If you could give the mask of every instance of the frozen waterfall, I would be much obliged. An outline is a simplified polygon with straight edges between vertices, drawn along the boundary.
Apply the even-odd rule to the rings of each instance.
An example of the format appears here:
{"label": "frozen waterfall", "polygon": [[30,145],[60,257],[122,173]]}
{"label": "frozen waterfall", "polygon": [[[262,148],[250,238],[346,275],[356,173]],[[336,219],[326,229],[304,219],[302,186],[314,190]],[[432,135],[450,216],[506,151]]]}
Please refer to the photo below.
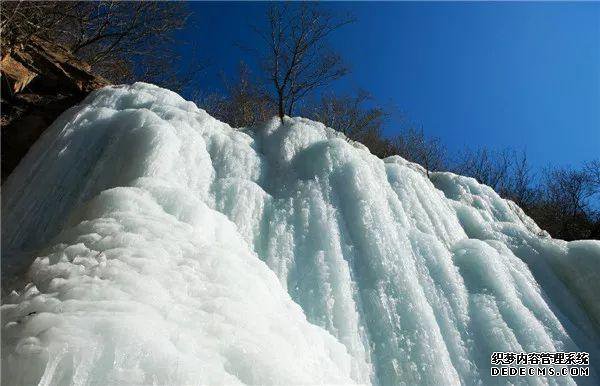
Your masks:
{"label": "frozen waterfall", "polygon": [[[420,167],[396,156],[382,160],[370,154],[365,147],[314,121],[289,117],[282,126],[277,119],[255,128],[232,129],[171,91],[140,82],[130,86],[107,87],[90,94],[82,104],[65,112],[43,135],[2,188],[2,383],[15,385],[206,384],[373,384],[377,385],[598,384],[600,369],[600,241],[566,242],[552,239],[518,208],[475,180],[448,173],[433,173],[429,180]],[[491,352],[559,352],[584,351],[590,353],[590,377],[490,377]]]}

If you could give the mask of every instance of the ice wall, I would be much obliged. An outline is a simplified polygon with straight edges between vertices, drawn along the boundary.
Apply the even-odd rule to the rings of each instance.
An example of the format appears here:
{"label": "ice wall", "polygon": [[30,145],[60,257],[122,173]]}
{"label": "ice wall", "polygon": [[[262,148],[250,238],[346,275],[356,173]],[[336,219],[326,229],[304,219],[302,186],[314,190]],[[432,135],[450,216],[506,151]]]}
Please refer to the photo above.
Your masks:
{"label": "ice wall", "polygon": [[[420,167],[395,156],[381,161],[362,146],[319,124],[302,118],[287,119],[283,126],[276,119],[257,128],[233,129],[173,93],[144,83],[95,91],[82,104],[64,113],[38,142],[3,187],[2,288],[17,290],[4,295],[2,309],[2,381],[18,384],[235,384],[345,384],[352,383],[426,385],[513,383],[550,384],[597,383],[600,315],[600,241],[566,242],[549,238],[515,205],[473,180],[448,173],[434,173],[429,181]],[[491,351],[589,351],[594,365],[590,378],[490,378],[488,361]]]}

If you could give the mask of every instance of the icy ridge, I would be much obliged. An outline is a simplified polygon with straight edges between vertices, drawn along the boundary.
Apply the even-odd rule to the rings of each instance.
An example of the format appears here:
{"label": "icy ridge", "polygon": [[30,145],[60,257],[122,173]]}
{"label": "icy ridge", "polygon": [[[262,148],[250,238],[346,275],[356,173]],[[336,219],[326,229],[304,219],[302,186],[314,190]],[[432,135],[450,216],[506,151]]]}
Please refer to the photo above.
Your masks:
{"label": "icy ridge", "polygon": [[[304,118],[287,118],[283,126],[275,119],[258,128],[232,129],[172,92],[140,82],[130,86],[108,87],[92,93],[83,103],[62,115],[36,144],[3,187],[2,263],[4,287],[18,290],[4,297],[2,308],[2,380],[22,384],[348,384],[484,384],[506,382],[489,376],[489,356],[492,351],[589,351],[593,359],[599,354],[600,292],[600,241],[566,242],[552,239],[516,206],[474,180],[449,173],[433,173],[429,181],[421,167],[394,156],[381,161],[360,144],[347,141],[342,134]],[[513,383],[558,384],[597,383],[597,366],[589,378],[516,378]],[[22,284],[10,280],[26,271]]]}

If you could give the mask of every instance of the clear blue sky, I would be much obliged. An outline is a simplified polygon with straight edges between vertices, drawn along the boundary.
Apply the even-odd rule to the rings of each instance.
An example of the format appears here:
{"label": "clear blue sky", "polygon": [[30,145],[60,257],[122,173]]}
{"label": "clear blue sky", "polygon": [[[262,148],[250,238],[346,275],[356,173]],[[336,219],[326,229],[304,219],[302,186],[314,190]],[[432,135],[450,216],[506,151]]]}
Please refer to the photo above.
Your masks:
{"label": "clear blue sky", "polygon": [[[579,166],[585,160],[600,157],[600,3],[401,3],[324,3],[328,7],[340,12],[352,12],[359,21],[336,32],[330,42],[351,67],[352,73],[332,86],[335,91],[355,90],[360,87],[370,91],[379,102],[396,106],[407,120],[423,127],[427,135],[440,137],[452,152],[465,146],[526,149],[534,167],[550,164]],[[251,46],[260,43],[247,26],[263,22],[266,3],[192,3],[193,16],[182,37],[197,42],[203,55],[212,62],[200,87],[210,90],[220,88],[219,70],[233,75],[240,59],[253,64],[252,58],[234,44],[239,41]],[[385,134],[392,135],[398,126],[391,124]]]}

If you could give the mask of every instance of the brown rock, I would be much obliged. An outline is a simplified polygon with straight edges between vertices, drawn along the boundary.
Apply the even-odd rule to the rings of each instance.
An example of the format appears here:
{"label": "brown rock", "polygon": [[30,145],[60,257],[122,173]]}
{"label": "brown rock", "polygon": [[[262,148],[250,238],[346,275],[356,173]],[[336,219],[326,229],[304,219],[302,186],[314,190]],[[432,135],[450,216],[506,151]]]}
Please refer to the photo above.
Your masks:
{"label": "brown rock", "polygon": [[1,73],[3,82],[7,82],[7,89],[13,94],[22,91],[38,74],[35,72],[30,70],[10,55],[6,55],[0,62]]}
{"label": "brown rock", "polygon": [[4,181],[44,130],[65,110],[78,103],[91,91],[109,84],[106,80],[93,74],[88,64],[78,59],[62,47],[33,37],[24,47],[14,47],[0,60],[0,69],[2,85],[1,105],[2,169],[1,179]]}

